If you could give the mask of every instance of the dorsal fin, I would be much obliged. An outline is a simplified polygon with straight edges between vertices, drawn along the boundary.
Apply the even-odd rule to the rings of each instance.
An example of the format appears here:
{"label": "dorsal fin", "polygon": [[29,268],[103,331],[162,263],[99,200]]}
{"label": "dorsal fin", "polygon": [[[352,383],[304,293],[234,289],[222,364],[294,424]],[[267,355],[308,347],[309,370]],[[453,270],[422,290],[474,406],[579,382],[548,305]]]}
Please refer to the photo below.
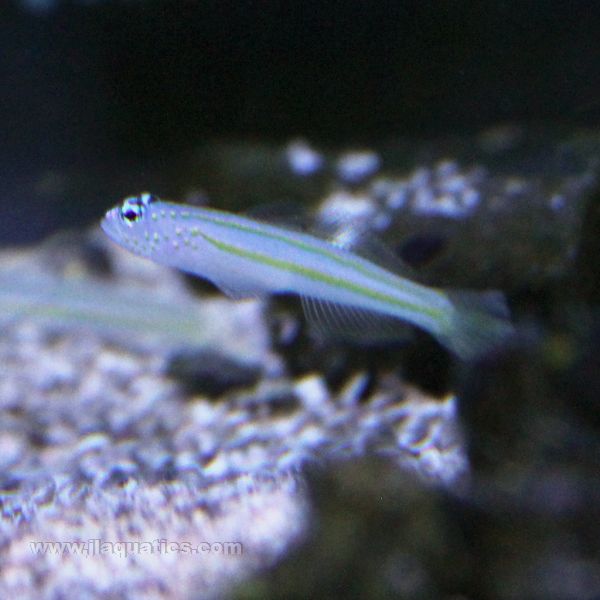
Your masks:
{"label": "dorsal fin", "polygon": [[364,221],[339,221],[341,222],[322,224],[318,226],[316,235],[339,247],[350,251],[396,274],[418,281],[418,276],[413,268],[399,257]]}
{"label": "dorsal fin", "polygon": [[400,257],[376,234],[368,221],[356,218],[350,220],[342,215],[338,218],[333,218],[330,214],[325,221],[317,215],[316,220],[310,217],[302,204],[294,201],[286,201],[257,205],[244,214],[249,217],[270,224],[313,235],[336,246],[352,252],[394,273],[418,281],[418,275],[412,267]]}
{"label": "dorsal fin", "polygon": [[306,209],[302,204],[292,200],[286,200],[259,204],[253,207],[244,212],[244,216],[264,223],[287,228],[291,230],[306,232],[310,231],[311,220],[306,213]]}

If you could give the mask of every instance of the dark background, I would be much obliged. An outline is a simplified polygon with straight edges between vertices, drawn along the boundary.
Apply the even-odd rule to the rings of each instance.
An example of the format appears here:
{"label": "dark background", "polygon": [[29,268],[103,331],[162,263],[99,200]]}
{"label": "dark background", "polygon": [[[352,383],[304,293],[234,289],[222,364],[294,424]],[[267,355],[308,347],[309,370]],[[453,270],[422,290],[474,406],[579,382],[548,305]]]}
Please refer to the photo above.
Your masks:
{"label": "dark background", "polygon": [[185,159],[197,146],[211,140],[246,139],[262,142],[284,142],[297,135],[325,145],[368,144],[399,136],[419,139],[468,134],[505,122],[597,125],[599,115],[598,78],[600,63],[597,10],[594,3],[524,2],[253,2],[131,1],[63,2],[29,5],[3,0],[0,10],[0,245],[34,241],[59,228],[91,224],[124,194],[151,188],[174,195]]}

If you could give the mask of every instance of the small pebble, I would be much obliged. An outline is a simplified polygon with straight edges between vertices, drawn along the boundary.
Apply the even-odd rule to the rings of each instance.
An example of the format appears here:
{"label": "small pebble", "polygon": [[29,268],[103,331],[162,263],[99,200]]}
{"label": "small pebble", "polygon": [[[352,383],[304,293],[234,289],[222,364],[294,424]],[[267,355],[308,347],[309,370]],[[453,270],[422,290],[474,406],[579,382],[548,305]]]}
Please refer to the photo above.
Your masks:
{"label": "small pebble", "polygon": [[291,169],[296,174],[302,176],[309,176],[315,174],[323,168],[324,164],[324,157],[304,141],[300,140],[291,142],[287,147],[285,152],[286,158]]}
{"label": "small pebble", "polygon": [[350,184],[356,184],[360,183],[377,172],[381,166],[381,159],[377,153],[370,151],[364,151],[362,152],[353,152],[345,154],[338,159],[336,166],[337,173],[341,180]]}

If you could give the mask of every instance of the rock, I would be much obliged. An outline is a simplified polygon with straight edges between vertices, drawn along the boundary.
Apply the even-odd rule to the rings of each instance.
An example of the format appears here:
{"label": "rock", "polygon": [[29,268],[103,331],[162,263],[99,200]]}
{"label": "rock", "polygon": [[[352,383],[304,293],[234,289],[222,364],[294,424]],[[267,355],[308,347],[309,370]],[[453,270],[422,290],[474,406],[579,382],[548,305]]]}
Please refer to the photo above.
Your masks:
{"label": "rock", "polygon": [[170,359],[166,374],[184,384],[192,393],[219,396],[232,389],[253,386],[258,380],[262,370],[254,365],[244,364],[214,350],[202,351],[188,350],[190,351],[180,351]]}

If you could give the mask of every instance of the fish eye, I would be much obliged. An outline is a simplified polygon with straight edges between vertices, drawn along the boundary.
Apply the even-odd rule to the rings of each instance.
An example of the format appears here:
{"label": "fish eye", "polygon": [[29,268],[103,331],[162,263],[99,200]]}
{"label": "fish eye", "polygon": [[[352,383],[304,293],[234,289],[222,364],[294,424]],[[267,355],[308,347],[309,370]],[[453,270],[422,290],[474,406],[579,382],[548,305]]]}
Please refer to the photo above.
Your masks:
{"label": "fish eye", "polygon": [[132,196],[125,199],[122,204],[119,212],[122,219],[128,226],[131,226],[142,219],[149,204],[154,202],[158,199],[150,193],[144,193],[138,196]]}

